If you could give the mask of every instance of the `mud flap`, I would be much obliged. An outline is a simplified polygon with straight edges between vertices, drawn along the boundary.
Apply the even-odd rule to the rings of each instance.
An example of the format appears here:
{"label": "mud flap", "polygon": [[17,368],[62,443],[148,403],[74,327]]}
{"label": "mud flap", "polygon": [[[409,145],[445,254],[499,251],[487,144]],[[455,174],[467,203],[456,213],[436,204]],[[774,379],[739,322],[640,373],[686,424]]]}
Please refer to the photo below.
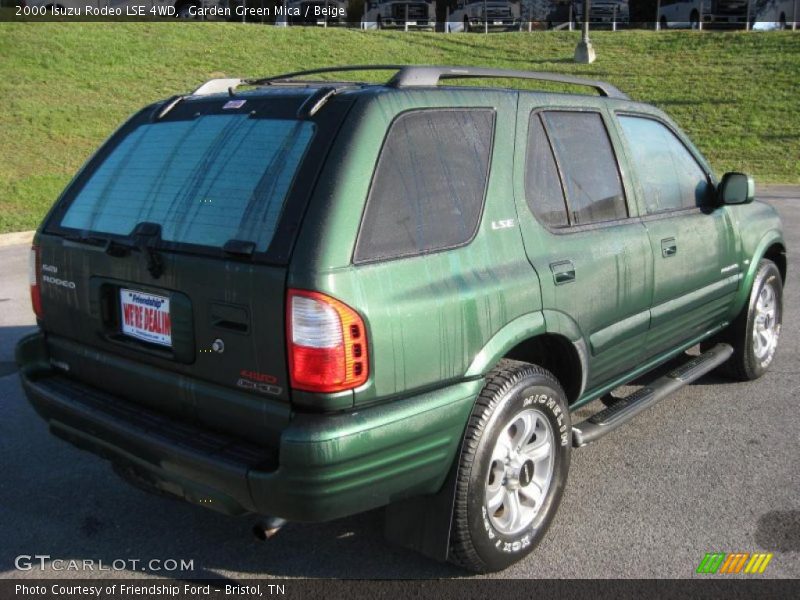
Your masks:
{"label": "mud flap", "polygon": [[457,454],[441,490],[433,495],[416,496],[387,506],[385,514],[385,526],[384,531],[387,541],[415,551],[429,558],[443,562],[448,560],[451,528],[455,496],[459,458]]}

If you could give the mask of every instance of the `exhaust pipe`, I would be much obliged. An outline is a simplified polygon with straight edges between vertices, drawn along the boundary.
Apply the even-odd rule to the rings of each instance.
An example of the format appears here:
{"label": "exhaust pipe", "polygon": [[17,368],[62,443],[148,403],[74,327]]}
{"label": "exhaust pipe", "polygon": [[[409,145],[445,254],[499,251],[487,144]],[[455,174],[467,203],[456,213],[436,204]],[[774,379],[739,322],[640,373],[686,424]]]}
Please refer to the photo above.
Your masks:
{"label": "exhaust pipe", "polygon": [[278,517],[267,517],[254,525],[252,530],[254,535],[261,541],[266,541],[276,535],[279,531],[287,522],[286,520]]}

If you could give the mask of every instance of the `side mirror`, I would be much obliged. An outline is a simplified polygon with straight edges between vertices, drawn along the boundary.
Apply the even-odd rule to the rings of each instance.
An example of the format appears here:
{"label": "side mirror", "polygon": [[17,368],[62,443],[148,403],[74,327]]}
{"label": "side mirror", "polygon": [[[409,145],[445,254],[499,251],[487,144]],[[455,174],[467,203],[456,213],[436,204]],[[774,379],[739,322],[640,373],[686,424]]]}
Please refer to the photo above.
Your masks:
{"label": "side mirror", "polygon": [[753,201],[755,192],[755,185],[752,177],[742,173],[734,172],[729,172],[724,175],[718,187],[718,197],[721,204],[732,205],[745,204]]}

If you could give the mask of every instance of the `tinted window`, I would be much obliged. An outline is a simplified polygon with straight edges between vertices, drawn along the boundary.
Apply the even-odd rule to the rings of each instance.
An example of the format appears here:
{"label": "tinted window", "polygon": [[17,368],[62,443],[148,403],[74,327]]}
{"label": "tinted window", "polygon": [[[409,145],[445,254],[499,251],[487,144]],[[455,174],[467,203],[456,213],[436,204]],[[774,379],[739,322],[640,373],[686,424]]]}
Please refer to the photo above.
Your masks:
{"label": "tinted window", "polygon": [[546,112],[544,117],[565,184],[571,224],[576,225],[619,219],[627,216],[625,199],[614,153],[606,130],[600,115],[592,112]]}
{"label": "tinted window", "polygon": [[287,193],[313,133],[314,125],[308,122],[249,118],[245,115],[211,115],[192,119],[141,125],[120,142],[94,172],[69,206],[61,222],[61,226],[95,232],[128,235],[138,223],[146,221],[161,224],[163,240],[220,247],[231,239],[254,241],[258,251],[266,251],[277,225]]}
{"label": "tinted window", "polygon": [[691,154],[670,129],[660,122],[646,118],[623,116],[620,121],[629,146],[645,199],[646,206],[649,213],[699,206],[703,204],[709,190],[709,184],[705,173]]}
{"label": "tinted window", "polygon": [[543,223],[555,227],[560,227],[568,225],[566,205],[559,175],[550,144],[538,114],[532,114],[530,121],[526,154],[525,177],[525,193],[527,202],[530,209]]}
{"label": "tinted window", "polygon": [[493,110],[430,110],[409,112],[398,117],[389,130],[377,164],[355,252],[355,261],[362,261],[410,255],[457,246],[470,240],[478,226],[485,190],[493,135],[494,117]]}

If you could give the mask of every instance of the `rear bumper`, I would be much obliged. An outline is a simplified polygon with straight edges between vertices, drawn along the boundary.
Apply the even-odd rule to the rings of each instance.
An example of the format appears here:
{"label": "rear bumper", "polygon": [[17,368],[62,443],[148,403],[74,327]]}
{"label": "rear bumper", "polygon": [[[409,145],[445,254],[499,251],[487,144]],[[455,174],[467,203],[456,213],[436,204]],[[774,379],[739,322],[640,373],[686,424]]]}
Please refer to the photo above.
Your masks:
{"label": "rear bumper", "polygon": [[335,415],[295,414],[280,436],[279,448],[268,448],[185,423],[75,381],[50,365],[46,339],[41,332],[22,339],[16,349],[22,382],[27,397],[54,434],[107,459],[138,483],[229,514],[256,513],[300,521],[323,521],[358,513],[415,495],[436,493],[443,483],[457,451],[474,399],[483,381],[471,381],[383,405]]}

